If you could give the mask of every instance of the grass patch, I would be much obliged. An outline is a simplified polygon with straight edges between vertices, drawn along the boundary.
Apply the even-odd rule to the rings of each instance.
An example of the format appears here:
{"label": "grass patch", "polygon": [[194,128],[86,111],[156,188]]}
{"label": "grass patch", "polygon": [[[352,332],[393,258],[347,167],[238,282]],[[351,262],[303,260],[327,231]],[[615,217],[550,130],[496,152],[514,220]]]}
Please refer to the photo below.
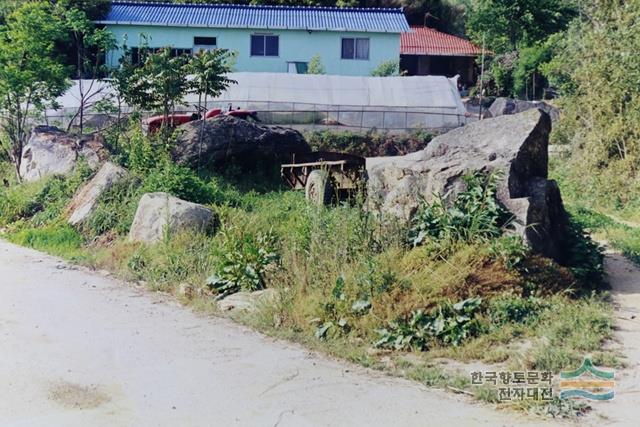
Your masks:
{"label": "grass patch", "polygon": [[614,165],[598,174],[585,174],[583,170],[578,171],[576,167],[567,167],[567,159],[561,158],[552,158],[550,162],[550,176],[557,180],[561,188],[566,207],[575,222],[592,234],[598,240],[606,241],[608,245],[617,250],[638,265],[640,265],[640,227],[635,225],[640,223],[640,185],[637,180],[630,179],[623,171],[617,171]]}
{"label": "grass patch", "polygon": [[85,262],[90,258],[90,254],[83,249],[84,237],[73,228],[67,224],[54,223],[39,227],[29,227],[23,228],[9,236],[11,242],[21,245],[29,247],[46,252],[76,262]]}
{"label": "grass patch", "polygon": [[615,220],[609,216],[579,205],[571,205],[568,208],[574,218],[587,229],[597,238],[606,241],[613,248],[619,251],[628,258],[638,265],[640,265],[640,228],[630,226]]}

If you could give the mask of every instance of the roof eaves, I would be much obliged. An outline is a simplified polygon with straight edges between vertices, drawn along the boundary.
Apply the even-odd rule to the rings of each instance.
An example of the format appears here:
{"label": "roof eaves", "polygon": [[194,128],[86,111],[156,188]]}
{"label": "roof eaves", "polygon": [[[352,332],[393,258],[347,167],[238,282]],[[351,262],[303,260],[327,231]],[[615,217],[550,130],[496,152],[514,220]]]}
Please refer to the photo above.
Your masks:
{"label": "roof eaves", "polygon": [[96,24],[103,25],[116,25],[166,27],[191,28],[214,28],[237,29],[249,29],[256,30],[260,29],[269,30],[311,31],[344,32],[371,33],[380,33],[399,34],[403,32],[399,31],[393,31],[385,29],[375,29],[339,28],[317,27],[319,28],[307,27],[298,27],[262,26],[222,25],[200,24],[168,23],[147,22],[139,21],[112,21],[102,20],[100,21],[92,21]]}

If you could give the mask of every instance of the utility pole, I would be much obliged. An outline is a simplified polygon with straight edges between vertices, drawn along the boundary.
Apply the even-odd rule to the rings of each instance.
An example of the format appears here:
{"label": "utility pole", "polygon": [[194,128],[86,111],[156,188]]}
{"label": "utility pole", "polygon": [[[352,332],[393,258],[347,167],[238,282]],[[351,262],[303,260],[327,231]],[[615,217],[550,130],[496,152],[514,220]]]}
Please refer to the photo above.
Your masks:
{"label": "utility pole", "polygon": [[479,101],[479,112],[478,119],[482,121],[483,98],[483,89],[484,77],[485,55],[485,35],[483,34],[482,50],[481,61],[481,73],[480,78]]}

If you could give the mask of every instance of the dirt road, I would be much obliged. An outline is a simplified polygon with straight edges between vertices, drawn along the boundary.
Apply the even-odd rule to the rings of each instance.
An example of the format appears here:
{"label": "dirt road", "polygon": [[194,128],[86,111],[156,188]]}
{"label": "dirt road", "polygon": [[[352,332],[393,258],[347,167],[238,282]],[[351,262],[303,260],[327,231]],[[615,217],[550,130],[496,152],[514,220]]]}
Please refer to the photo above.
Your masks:
{"label": "dirt road", "polygon": [[[470,403],[454,395],[424,388],[412,382],[387,377],[310,353],[297,346],[269,339],[223,319],[199,316],[161,296],[78,269],[56,259],[31,250],[14,246],[0,240],[0,426],[307,426],[427,426],[524,425],[523,417]],[[532,420],[531,425],[539,425],[541,420]]]}
{"label": "dirt road", "polygon": [[601,425],[635,426],[639,424],[640,412],[640,269],[622,255],[613,251],[608,251],[605,260],[607,279],[611,286],[611,291],[614,308],[615,323],[614,340],[610,345],[622,355],[622,360],[625,365],[624,369],[617,370],[615,374],[615,396],[612,401],[602,402],[590,402],[597,412],[603,419]]}

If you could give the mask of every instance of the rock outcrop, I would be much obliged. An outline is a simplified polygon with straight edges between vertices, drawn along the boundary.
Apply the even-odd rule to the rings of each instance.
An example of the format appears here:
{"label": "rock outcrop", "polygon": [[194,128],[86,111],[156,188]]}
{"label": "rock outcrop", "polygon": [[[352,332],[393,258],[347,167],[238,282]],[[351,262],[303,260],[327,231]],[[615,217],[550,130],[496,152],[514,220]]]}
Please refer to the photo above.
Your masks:
{"label": "rock outcrop", "polygon": [[214,214],[212,210],[202,205],[185,201],[162,192],[144,194],[139,202],[129,234],[129,241],[150,243],[157,242],[165,236],[165,232],[172,233],[189,230],[205,230],[211,225],[214,219]]}
{"label": "rock outcrop", "polygon": [[529,101],[500,97],[493,102],[489,108],[490,117],[497,117],[505,115],[519,114],[519,113],[533,109],[539,109],[549,114],[552,122],[558,121],[560,113],[557,108],[543,101]]}
{"label": "rock outcrop", "polygon": [[79,159],[84,158],[92,168],[97,168],[101,162],[107,158],[108,154],[100,137],[96,135],[83,136],[79,138],[72,136],[57,128],[48,126],[38,126],[33,129],[29,140],[23,149],[20,170],[20,174],[24,181],[35,181],[47,175],[60,174],[67,174],[71,172]]}
{"label": "rock outcrop", "polygon": [[367,159],[369,206],[383,214],[409,220],[417,210],[422,200],[430,202],[440,195],[450,202],[465,186],[463,176],[477,171],[484,172],[500,171],[497,195],[499,202],[514,215],[512,226],[534,250],[562,262],[563,240],[567,219],[558,187],[554,181],[548,180],[548,140],[552,122],[545,112],[536,109],[515,115],[509,115],[473,123],[435,138],[424,150],[401,157]]}
{"label": "rock outcrop", "polygon": [[115,184],[127,176],[126,170],[110,162],[105,162],[95,176],[76,193],[67,208],[68,215],[68,222],[72,225],[80,224],[88,218],[94,210],[101,195],[108,190]]}
{"label": "rock outcrop", "polygon": [[232,162],[240,166],[249,166],[266,161],[279,165],[283,161],[290,161],[293,154],[305,153],[309,152],[310,148],[300,133],[292,129],[279,127],[268,127],[230,116],[219,116],[205,121],[202,141],[200,145],[201,120],[190,122],[178,127],[182,134],[178,137],[173,154],[174,160],[179,164],[192,166],[203,165],[214,168]]}

